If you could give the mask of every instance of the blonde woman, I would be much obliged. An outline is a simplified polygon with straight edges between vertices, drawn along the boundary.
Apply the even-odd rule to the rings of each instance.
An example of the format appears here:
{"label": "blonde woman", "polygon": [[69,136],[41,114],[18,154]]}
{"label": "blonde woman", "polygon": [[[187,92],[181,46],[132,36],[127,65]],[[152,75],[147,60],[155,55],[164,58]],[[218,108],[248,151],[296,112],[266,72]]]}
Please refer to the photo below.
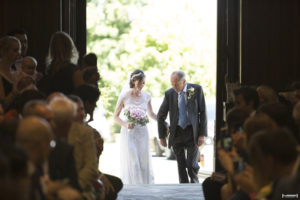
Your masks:
{"label": "blonde woman", "polygon": [[0,100],[4,102],[4,107],[7,108],[12,102],[15,98],[17,94],[17,92],[14,86],[14,84],[16,77],[16,72],[12,70],[11,66],[15,63],[19,56],[21,51],[21,46],[20,42],[17,38],[10,36],[6,36],[0,39],[0,95]]}
{"label": "blonde woman", "polygon": [[67,95],[72,93],[78,86],[84,83],[80,69],[77,65],[78,57],[78,52],[71,37],[65,32],[58,31],[52,35],[50,42],[48,55],[46,61],[47,69],[46,74],[47,89],[46,93],[51,94],[49,93],[56,92],[61,92]]}

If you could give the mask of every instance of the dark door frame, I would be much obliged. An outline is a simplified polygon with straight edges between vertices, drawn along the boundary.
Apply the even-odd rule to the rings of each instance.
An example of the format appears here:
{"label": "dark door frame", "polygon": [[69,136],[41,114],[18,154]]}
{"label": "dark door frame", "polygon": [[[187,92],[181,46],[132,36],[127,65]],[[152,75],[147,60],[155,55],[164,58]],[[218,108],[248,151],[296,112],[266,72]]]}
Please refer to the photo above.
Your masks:
{"label": "dark door frame", "polygon": [[[71,37],[73,40],[79,52],[79,58],[83,58],[82,57],[86,52],[86,4],[87,6],[86,0],[61,0],[60,12],[61,20],[60,26],[60,30],[67,32]],[[80,64],[80,59],[79,62]]]}
{"label": "dark door frame", "polygon": [[225,122],[226,108],[226,99],[225,74],[230,82],[235,82],[240,81],[241,57],[240,48],[241,40],[241,20],[240,18],[241,14],[240,10],[241,6],[241,0],[218,0],[217,5],[217,63],[216,104],[216,111],[215,134],[215,171],[219,171],[221,167],[218,161],[216,153],[217,147],[217,141],[219,141],[220,135],[220,128],[224,126]]}

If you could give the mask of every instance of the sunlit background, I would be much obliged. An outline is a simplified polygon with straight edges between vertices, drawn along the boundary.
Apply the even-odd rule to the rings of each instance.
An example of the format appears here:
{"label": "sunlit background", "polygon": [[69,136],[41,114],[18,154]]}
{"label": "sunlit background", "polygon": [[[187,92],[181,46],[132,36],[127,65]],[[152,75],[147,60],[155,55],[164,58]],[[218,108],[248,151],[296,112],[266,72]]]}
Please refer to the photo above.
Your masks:
{"label": "sunlit background", "polygon": [[[99,83],[101,95],[95,115],[95,121],[90,124],[97,128],[107,141],[117,141],[120,126],[113,122],[111,117],[115,107],[118,96],[130,73],[136,69],[142,69],[146,75],[146,83],[145,90],[151,92],[154,110],[158,110],[165,90],[171,87],[169,77],[172,71],[179,69],[185,71],[189,82],[200,84],[205,92],[209,123],[209,135],[212,139],[214,135],[216,76],[216,18],[217,4],[215,0],[104,0],[88,0],[87,9],[87,52],[95,52],[98,57],[98,67],[102,77]],[[213,144],[203,148],[201,152],[206,152],[204,156],[205,160],[201,169],[213,170]],[[150,137],[157,137],[156,123],[151,121],[150,128],[151,132]],[[110,166],[107,170],[113,170]]]}

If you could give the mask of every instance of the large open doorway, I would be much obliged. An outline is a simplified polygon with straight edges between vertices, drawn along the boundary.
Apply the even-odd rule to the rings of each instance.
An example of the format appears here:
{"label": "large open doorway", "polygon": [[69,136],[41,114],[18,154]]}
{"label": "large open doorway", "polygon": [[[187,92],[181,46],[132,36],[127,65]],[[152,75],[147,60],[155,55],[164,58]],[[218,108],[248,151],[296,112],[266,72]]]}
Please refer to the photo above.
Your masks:
{"label": "large open doorway", "polygon": [[[199,159],[201,168],[199,176],[205,179],[214,169],[214,147],[216,90],[216,52],[217,0],[208,1],[202,0],[143,0],[127,1],[115,0],[111,1],[101,0],[87,0],[87,53],[92,52],[96,53],[98,57],[98,65],[101,75],[101,80],[99,84],[102,94],[93,120],[90,124],[99,130],[105,139],[104,151],[101,157],[99,166],[102,172],[114,174],[118,176],[121,165],[119,161],[119,150],[118,141],[120,127],[114,123],[111,117],[119,94],[128,77],[128,73],[138,68],[144,70],[147,76],[146,90],[151,93],[155,112],[158,111],[165,90],[171,87],[169,80],[170,73],[177,68],[187,72],[188,81],[202,85],[205,93],[207,108],[209,129],[206,144],[200,148],[201,154]],[[149,127],[151,148],[153,155],[153,164],[155,183],[178,183],[176,161],[167,159],[170,153],[167,149],[161,149],[162,157],[160,157],[155,141],[157,134],[156,122],[151,122]],[[167,166],[165,171],[157,166]]]}

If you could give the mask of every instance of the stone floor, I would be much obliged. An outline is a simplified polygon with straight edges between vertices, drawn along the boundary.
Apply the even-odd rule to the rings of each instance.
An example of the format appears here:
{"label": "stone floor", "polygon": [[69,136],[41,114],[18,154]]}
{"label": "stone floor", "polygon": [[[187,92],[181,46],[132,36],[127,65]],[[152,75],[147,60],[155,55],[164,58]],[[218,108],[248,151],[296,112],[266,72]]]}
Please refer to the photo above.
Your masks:
{"label": "stone floor", "polygon": [[[157,157],[153,155],[152,159],[152,165],[154,177],[154,183],[157,184],[175,184],[179,183],[177,164],[176,160],[169,160],[165,158],[167,157]],[[122,166],[120,162],[119,153],[120,152],[118,143],[106,143],[104,146],[104,151],[100,158],[99,169],[101,172],[113,175],[119,177],[120,177],[120,167]],[[201,184],[203,180],[211,174],[207,174],[200,168],[199,179],[199,181]]]}
{"label": "stone floor", "polygon": [[116,200],[203,200],[205,199],[203,193],[201,184],[151,184],[149,185],[124,185],[123,189],[121,191],[118,195],[118,199]]}
{"label": "stone floor", "polygon": [[[169,160],[164,157],[157,157],[153,156],[152,161],[154,177],[154,184],[146,185],[124,185],[123,189],[119,192],[117,200],[204,200],[202,189],[202,184],[178,184],[179,180],[178,179],[177,163],[176,160]],[[120,170],[121,164],[119,160],[119,145],[117,140],[117,143],[106,143],[104,147],[104,151],[102,156],[100,157],[100,161],[99,168],[102,172],[120,177]],[[207,176],[199,176],[199,182],[201,183]]]}

